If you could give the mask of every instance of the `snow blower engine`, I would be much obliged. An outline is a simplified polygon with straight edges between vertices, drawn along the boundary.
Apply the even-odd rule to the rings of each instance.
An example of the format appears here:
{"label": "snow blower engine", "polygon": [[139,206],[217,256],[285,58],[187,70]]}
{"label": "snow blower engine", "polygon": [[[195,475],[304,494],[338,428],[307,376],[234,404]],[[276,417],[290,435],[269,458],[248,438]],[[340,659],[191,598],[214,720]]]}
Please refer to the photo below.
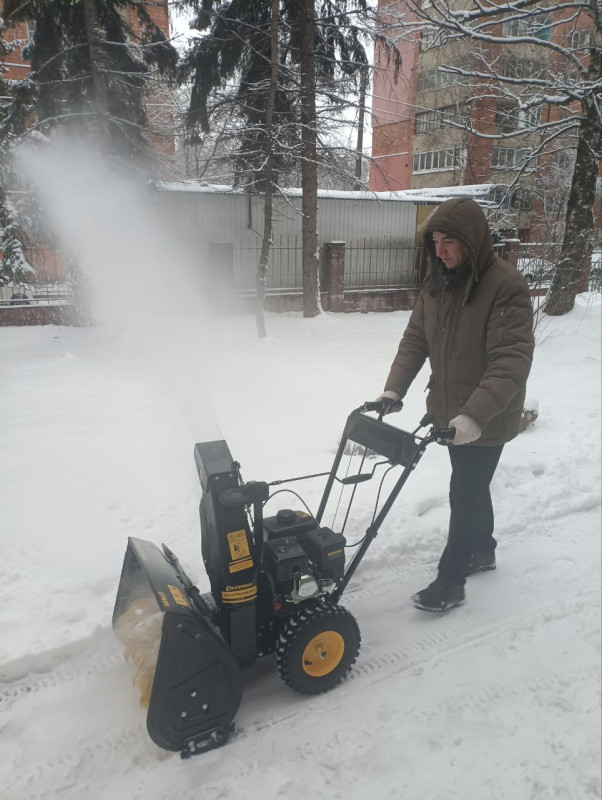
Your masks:
{"label": "snow blower engine", "polygon": [[[292,481],[326,476],[326,486],[316,514],[284,508],[264,518],[264,506],[270,496],[270,487],[290,481],[244,482],[224,440],[195,444],[194,454],[203,493],[200,505],[201,551],[212,592],[201,595],[169,548],[129,537],[113,617],[113,627],[135,669],[134,682],[141,692],[141,705],[147,707],[147,730],[154,743],[187,757],[220,746],[228,740],[242,696],[243,669],[262,657],[273,653],[277,670],[284,683],[303,694],[319,694],[336,686],[350,670],[360,650],[360,631],[354,618],[338,601],[405,483],[429,444],[453,439],[453,429],[417,434],[432,422],[427,415],[412,434],[382,421],[384,405],[368,402],[349,416],[330,472],[288,479]],[[352,559],[346,564],[344,531],[337,532],[321,524],[334,483],[353,486],[345,517],[346,524],[358,484],[372,479],[381,466],[402,466],[401,474],[364,535]],[[362,455],[357,473],[339,478],[339,466],[350,445]],[[369,471],[363,471],[367,456],[382,457]],[[378,419],[365,414],[376,410]]]}

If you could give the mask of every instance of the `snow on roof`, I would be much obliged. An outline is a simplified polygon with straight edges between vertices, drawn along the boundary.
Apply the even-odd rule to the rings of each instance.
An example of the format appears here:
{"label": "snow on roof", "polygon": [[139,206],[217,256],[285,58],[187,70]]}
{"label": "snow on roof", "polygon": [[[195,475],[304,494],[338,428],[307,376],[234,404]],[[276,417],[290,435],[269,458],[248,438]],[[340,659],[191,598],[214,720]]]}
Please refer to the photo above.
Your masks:
{"label": "snow on roof", "polygon": [[[444,187],[432,187],[417,189],[385,192],[330,190],[318,189],[318,197],[323,198],[363,200],[398,201],[425,203],[440,203],[449,198],[463,196],[468,196],[478,200],[486,201],[494,184],[468,185]],[[187,192],[218,194],[246,194],[244,188],[234,189],[230,186],[202,183],[192,180],[183,181],[155,181],[155,187],[162,191]],[[280,192],[289,197],[302,197],[302,190],[298,188],[280,188]]]}

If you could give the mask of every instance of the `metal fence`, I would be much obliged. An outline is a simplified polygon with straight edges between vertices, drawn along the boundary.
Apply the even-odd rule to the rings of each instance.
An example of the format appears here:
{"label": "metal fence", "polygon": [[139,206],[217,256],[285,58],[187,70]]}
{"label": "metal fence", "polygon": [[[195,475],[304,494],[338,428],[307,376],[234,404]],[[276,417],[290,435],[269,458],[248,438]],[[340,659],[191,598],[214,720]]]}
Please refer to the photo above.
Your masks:
{"label": "metal fence", "polygon": [[44,282],[36,281],[29,283],[23,283],[13,282],[0,286],[0,307],[31,306],[48,306],[67,305],[73,302],[72,284],[66,279],[61,281]]}
{"label": "metal fence", "polygon": [[345,260],[345,289],[372,289],[416,287],[420,284],[420,248],[407,246],[407,244],[388,239],[373,241],[365,239],[346,245]]}
{"label": "metal fence", "polygon": [[[297,236],[280,238],[275,241],[270,249],[266,281],[267,290],[276,293],[301,291],[303,284],[301,238]],[[256,283],[256,274],[262,247],[258,244],[233,246],[233,263],[234,287],[236,291],[247,292],[254,291]]]}
{"label": "metal fence", "polygon": [[[363,238],[345,244],[345,289],[380,289],[416,287],[420,285],[419,267],[420,263],[420,248],[408,246],[405,242],[387,239],[378,240]],[[272,293],[301,292],[303,284],[301,236],[278,238],[271,247],[266,278],[267,291]],[[235,290],[245,293],[254,290],[261,249],[259,245],[233,246],[233,277]],[[320,278],[323,279],[325,264],[325,247],[320,247]]]}

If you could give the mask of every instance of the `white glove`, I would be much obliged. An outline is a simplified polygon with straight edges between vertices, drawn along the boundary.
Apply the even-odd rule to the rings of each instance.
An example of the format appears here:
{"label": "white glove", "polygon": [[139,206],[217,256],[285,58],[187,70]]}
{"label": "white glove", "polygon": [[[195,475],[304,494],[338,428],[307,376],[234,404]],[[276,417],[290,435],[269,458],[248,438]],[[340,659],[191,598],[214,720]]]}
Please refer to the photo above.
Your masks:
{"label": "white glove", "polygon": [[465,414],[460,414],[449,422],[449,427],[456,428],[456,433],[451,443],[453,445],[465,445],[477,440],[481,435],[481,428],[473,418]]}
{"label": "white glove", "polygon": [[386,390],[376,398],[377,399],[373,402],[386,404],[384,414],[400,411],[402,407],[401,400],[401,396],[396,392],[392,390]]}

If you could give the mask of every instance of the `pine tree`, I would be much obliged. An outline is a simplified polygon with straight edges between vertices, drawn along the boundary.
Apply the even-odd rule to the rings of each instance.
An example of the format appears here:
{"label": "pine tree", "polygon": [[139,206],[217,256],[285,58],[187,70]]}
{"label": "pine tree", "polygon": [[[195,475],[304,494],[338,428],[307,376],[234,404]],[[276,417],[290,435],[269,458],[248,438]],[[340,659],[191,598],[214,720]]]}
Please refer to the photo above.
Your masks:
{"label": "pine tree", "polygon": [[0,236],[2,243],[2,258],[0,262],[0,285],[15,282],[27,282],[34,277],[33,270],[23,252],[23,233],[18,222],[18,217],[15,207],[0,183]]}
{"label": "pine tree", "polygon": [[4,101],[0,110],[0,240],[2,244],[2,258],[0,262],[0,284],[26,281],[33,277],[33,271],[23,252],[24,233],[18,221],[18,209],[7,194],[6,187],[14,182],[14,166],[9,154],[13,143],[25,131],[27,117],[32,104],[33,87],[30,81],[10,82],[5,79],[3,64],[22,43],[17,40],[8,42],[2,37],[7,26],[3,19],[0,23],[0,95]]}
{"label": "pine tree", "polygon": [[[204,34],[192,42],[182,61],[179,76],[180,83],[191,83],[191,94],[187,120],[191,140],[198,141],[217,124],[230,145],[226,150],[235,150],[233,186],[264,192],[268,177],[275,188],[279,185],[282,175],[295,169],[304,172],[303,188],[313,185],[307,171],[316,168],[316,158],[327,158],[329,150],[319,146],[326,133],[326,127],[342,116],[368,62],[359,21],[368,12],[365,0],[353,4],[347,0],[304,0],[282,0],[279,4],[278,78],[270,127],[270,148],[266,151],[266,109],[272,105],[269,101],[271,69],[270,23],[272,4],[269,0],[233,0],[223,3],[204,0],[199,8],[195,0],[183,0],[182,5],[198,11],[190,26]],[[310,202],[304,209],[304,310],[309,317],[319,313],[317,275],[316,218],[317,204]],[[311,33],[313,64],[308,73],[306,62],[307,48],[302,43],[307,31],[307,13],[312,15]]]}
{"label": "pine tree", "polygon": [[154,70],[167,77],[174,73],[178,54],[148,13],[145,3],[137,0],[28,0],[4,0],[4,15],[7,23],[26,22],[36,25],[33,37],[23,52],[23,58],[30,61],[31,69],[27,82],[34,87],[35,95],[30,106],[36,117],[35,128],[48,135],[57,129],[77,131],[78,136],[85,134],[101,142],[111,155],[122,159],[124,163],[145,161],[149,157],[150,147],[146,135],[148,127],[144,104],[145,93],[154,78]]}
{"label": "pine tree", "polygon": [[[1,280],[9,281],[32,273],[23,253],[23,226],[19,221],[19,206],[11,201],[11,192],[17,189],[22,192],[27,186],[15,167],[12,148],[26,137],[34,135],[52,136],[58,131],[70,132],[119,161],[120,168],[148,168],[152,153],[144,102],[157,72],[168,80],[175,72],[178,54],[148,13],[144,2],[132,0],[5,0],[0,33],[16,23],[27,21],[35,31],[22,53],[23,59],[30,62],[31,70],[25,79],[8,83],[0,78],[2,96],[7,99],[0,115],[0,224],[4,238]],[[8,43],[0,38],[0,59],[4,61],[12,48],[24,43]]]}

